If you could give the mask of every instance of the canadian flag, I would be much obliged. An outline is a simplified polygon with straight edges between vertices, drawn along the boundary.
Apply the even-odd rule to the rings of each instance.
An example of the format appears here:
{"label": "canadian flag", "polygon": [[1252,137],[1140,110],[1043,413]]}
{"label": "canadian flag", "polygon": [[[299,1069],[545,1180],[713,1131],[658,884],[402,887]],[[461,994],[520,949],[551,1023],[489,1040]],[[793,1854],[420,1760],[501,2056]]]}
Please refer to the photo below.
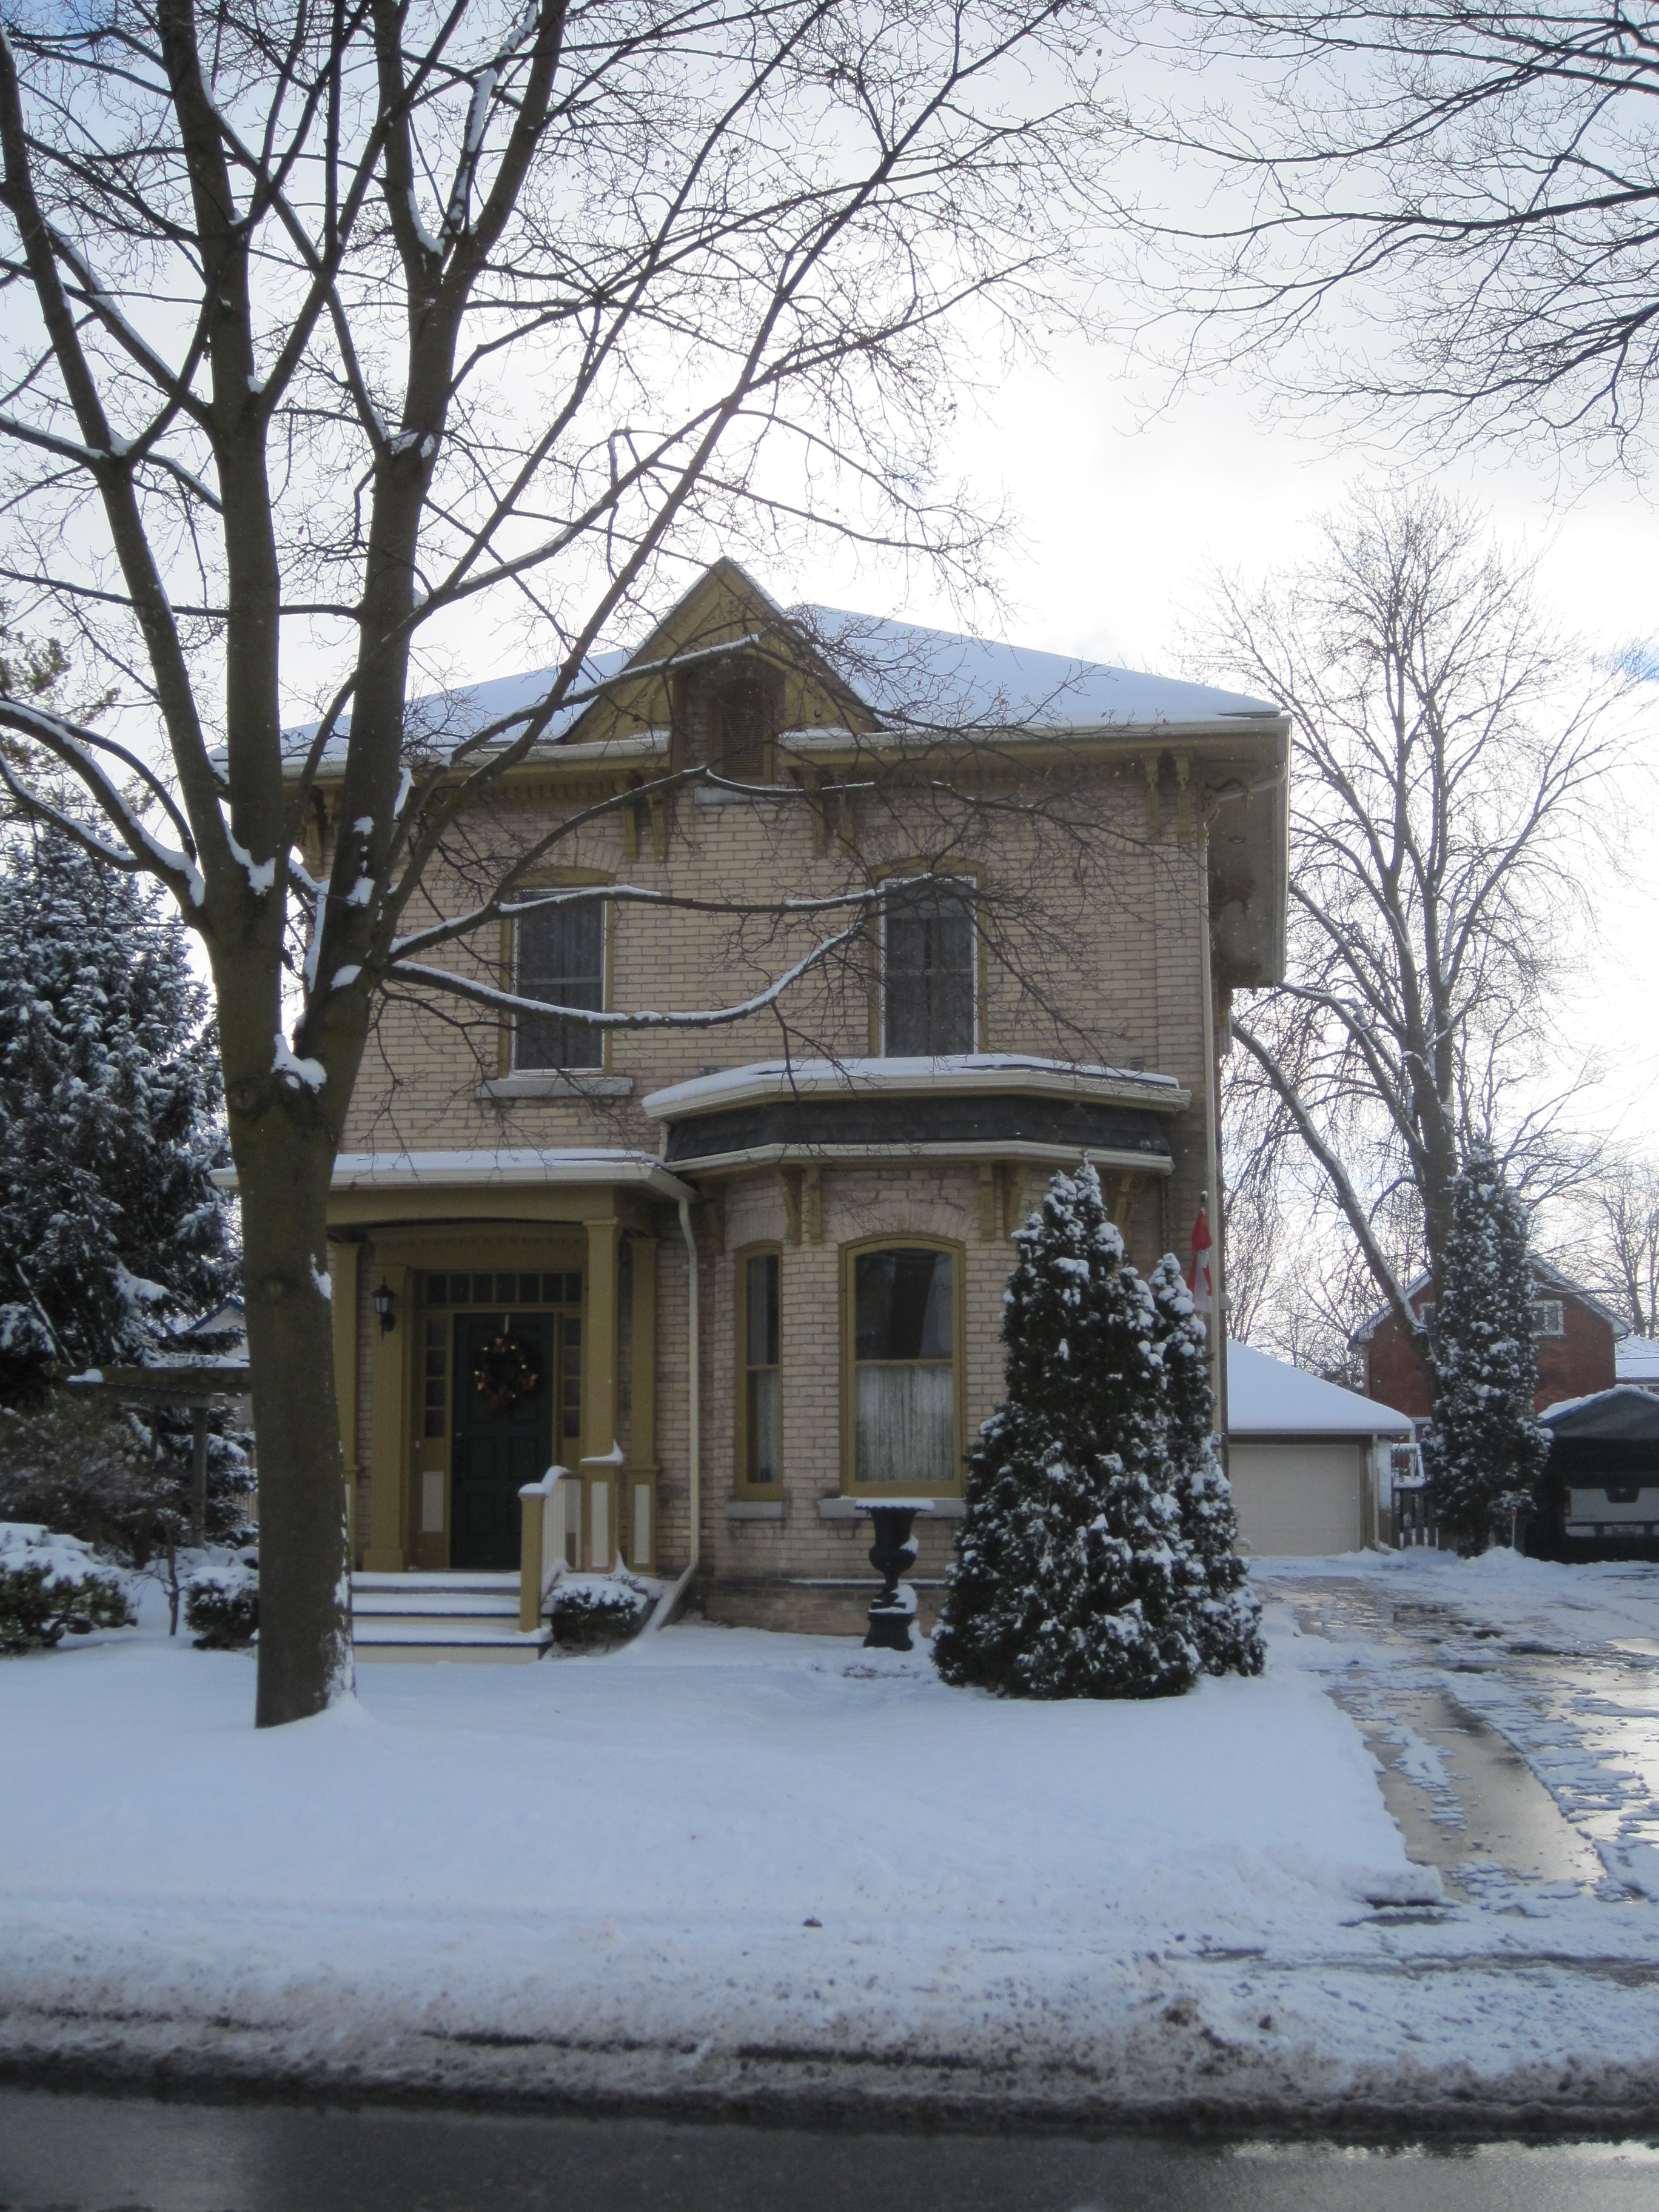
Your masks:
{"label": "canadian flag", "polygon": [[1213,1307],[1212,1239],[1205,1206],[1207,1194],[1203,1194],[1191,1234],[1192,1263],[1189,1273],[1189,1284],[1195,1309],[1202,1314],[1209,1314]]}

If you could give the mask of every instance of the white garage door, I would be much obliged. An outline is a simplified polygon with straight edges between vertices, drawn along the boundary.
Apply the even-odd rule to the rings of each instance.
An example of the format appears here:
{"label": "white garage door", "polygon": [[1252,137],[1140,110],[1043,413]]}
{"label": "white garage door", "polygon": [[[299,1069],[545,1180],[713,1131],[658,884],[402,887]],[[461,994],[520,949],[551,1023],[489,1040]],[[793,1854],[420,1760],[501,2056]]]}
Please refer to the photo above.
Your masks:
{"label": "white garage door", "polygon": [[1362,1544],[1362,1510],[1368,1448],[1363,1441],[1278,1442],[1234,1438],[1230,1443],[1229,1463],[1242,1540],[1254,1554],[1267,1556],[1335,1554],[1357,1550]]}

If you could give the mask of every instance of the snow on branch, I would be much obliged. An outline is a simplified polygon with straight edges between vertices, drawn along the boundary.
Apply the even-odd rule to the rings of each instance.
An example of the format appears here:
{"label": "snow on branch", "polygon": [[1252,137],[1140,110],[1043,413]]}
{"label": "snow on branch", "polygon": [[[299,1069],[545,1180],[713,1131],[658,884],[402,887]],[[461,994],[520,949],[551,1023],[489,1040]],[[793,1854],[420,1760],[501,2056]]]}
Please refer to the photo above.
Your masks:
{"label": "snow on branch", "polygon": [[851,908],[862,914],[878,902],[884,894],[883,887],[873,886],[814,897],[741,901],[708,900],[629,884],[562,886],[521,897],[494,899],[467,913],[394,941],[388,955],[394,963],[501,920],[510,920],[565,905],[599,900],[739,918],[794,918],[830,914]]}
{"label": "snow on branch", "polygon": [[[98,750],[116,750],[94,732],[14,697],[0,697],[0,726],[9,726],[37,742],[78,775],[118,832],[128,849],[124,858],[76,824],[70,817],[20,783],[0,755],[0,770],[15,795],[35,815],[54,821],[89,849],[125,866],[147,866],[199,908],[205,900],[205,883],[192,851],[169,847],[149,830],[95,757]],[[176,809],[168,803],[167,811],[176,827],[180,826]]]}
{"label": "snow on branch", "polygon": [[793,984],[843,949],[859,942],[863,930],[863,915],[847,929],[823,940],[757,994],[742,1002],[719,1008],[675,1012],[649,1010],[623,1012],[564,1006],[527,998],[449,972],[409,962],[395,962],[389,971],[391,978],[418,983],[498,1011],[571,1021],[602,1030],[672,1029],[704,1030],[733,1024],[774,1006]]}

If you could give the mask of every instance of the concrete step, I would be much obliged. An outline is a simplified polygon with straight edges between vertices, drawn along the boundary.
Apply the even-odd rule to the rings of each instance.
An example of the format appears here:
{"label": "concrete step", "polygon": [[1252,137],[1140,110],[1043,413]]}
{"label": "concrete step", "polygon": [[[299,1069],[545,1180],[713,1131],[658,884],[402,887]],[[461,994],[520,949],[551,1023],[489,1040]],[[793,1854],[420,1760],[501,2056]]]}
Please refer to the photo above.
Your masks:
{"label": "concrete step", "polygon": [[353,1589],[353,1618],[357,1620],[404,1619],[414,1620],[453,1620],[463,1622],[517,1621],[520,1599],[516,1581],[509,1591],[475,1594],[465,1591],[422,1591],[417,1593],[366,1592]]}
{"label": "concrete step", "polygon": [[527,1635],[496,1626],[388,1620],[364,1622],[354,1627],[354,1651],[360,1662],[528,1663],[539,1660],[552,1638],[544,1626]]}
{"label": "concrete step", "polygon": [[447,1572],[356,1573],[352,1578],[354,1649],[358,1660],[368,1662],[526,1663],[538,1659],[552,1639],[545,1626],[526,1636],[517,1629],[520,1578],[512,1571],[459,1571]]}
{"label": "concrete step", "polygon": [[479,1571],[377,1572],[359,1571],[351,1577],[353,1593],[412,1595],[428,1592],[487,1594],[518,1590],[520,1577],[517,1571]]}

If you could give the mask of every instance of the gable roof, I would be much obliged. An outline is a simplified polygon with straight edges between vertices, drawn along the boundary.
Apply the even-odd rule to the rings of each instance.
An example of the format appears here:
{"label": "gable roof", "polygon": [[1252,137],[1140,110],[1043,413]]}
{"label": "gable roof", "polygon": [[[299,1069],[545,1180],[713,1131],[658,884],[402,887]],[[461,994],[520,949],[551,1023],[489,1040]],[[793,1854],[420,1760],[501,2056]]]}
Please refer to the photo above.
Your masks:
{"label": "gable roof", "polygon": [[[732,561],[712,564],[635,647],[593,653],[583,663],[570,702],[552,715],[538,744],[551,747],[583,740],[578,727],[615,688],[750,647],[809,666],[852,719],[871,731],[1080,733],[1278,719],[1281,708],[1249,695],[811,603],[785,610]],[[501,741],[507,744],[546,696],[560,672],[556,664],[417,697],[407,713],[410,750],[441,750],[501,725]],[[319,726],[314,722],[284,732],[285,750],[297,765]],[[328,767],[343,761],[348,719],[324,756]]]}
{"label": "gable roof", "polygon": [[1410,1417],[1380,1402],[1326,1381],[1245,1344],[1229,1340],[1227,1349],[1228,1432],[1232,1436],[1413,1437],[1415,1426]]}
{"label": "gable roof", "polygon": [[[1571,1297],[1607,1322],[1616,1340],[1632,1334],[1630,1323],[1598,1296],[1537,1255],[1528,1254],[1528,1264],[1534,1279],[1543,1285]],[[1378,1328],[1392,1316],[1393,1308],[1386,1304],[1370,1314],[1352,1334],[1348,1341],[1354,1346],[1371,1342]],[[1403,1286],[1407,1300],[1414,1302],[1422,1291],[1431,1286],[1431,1274],[1425,1269]]]}

